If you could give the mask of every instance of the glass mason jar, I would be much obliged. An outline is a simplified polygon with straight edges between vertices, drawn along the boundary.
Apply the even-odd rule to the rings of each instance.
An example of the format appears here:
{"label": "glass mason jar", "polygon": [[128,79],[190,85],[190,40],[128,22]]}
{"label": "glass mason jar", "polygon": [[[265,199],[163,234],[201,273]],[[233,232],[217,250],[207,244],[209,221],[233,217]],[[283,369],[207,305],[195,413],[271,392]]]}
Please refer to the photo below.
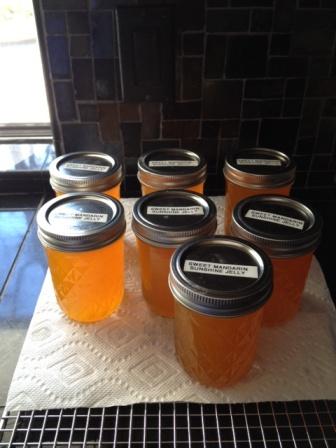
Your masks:
{"label": "glass mason jar", "polygon": [[152,151],[141,156],[138,160],[138,179],[141,184],[142,196],[158,190],[179,189],[203,193],[207,170],[207,166],[204,158],[191,151],[183,149],[164,149]]}
{"label": "glass mason jar", "polygon": [[286,154],[272,149],[264,148],[247,148],[249,149],[240,150],[227,158],[224,168],[224,174],[226,182],[225,207],[224,228],[224,233],[229,234],[231,225],[232,216],[232,212],[236,204],[243,199],[250,196],[266,194],[272,194],[288,196],[295,178],[295,167],[294,163]]}
{"label": "glass mason jar", "polygon": [[46,253],[56,296],[59,306],[68,317],[78,322],[94,322],[106,318],[117,309],[122,300],[124,292],[124,234],[126,226],[123,207],[120,202],[106,195],[93,193],[74,193],[63,195],[48,202],[39,210],[37,217],[38,235]]}
{"label": "glass mason jar", "polygon": [[188,374],[203,385],[220,388],[234,384],[247,374],[255,358],[258,336],[261,325],[264,305],[272,292],[272,265],[266,254],[255,246],[239,239],[220,236],[209,238],[201,238],[180,247],[174,254],[171,261],[169,284],[175,299],[175,345],[177,358]]}
{"label": "glass mason jar", "polygon": [[214,235],[217,226],[215,205],[211,200],[201,194],[180,190],[168,190],[155,192],[141,198],[135,203],[133,211],[132,227],[137,239],[137,243],[141,273],[143,295],[150,308],[154,313],[166,317],[174,317],[174,301],[168,286],[168,280],[170,260],[173,253],[178,246],[199,236]]}
{"label": "glass mason jar", "polygon": [[272,260],[274,276],[274,287],[272,295],[264,310],[263,324],[267,326],[273,326],[282,324],[293,318],[299,310],[301,299],[313,254],[321,238],[322,226],[322,218],[310,208],[300,202],[283,196],[264,195],[247,198],[239,203],[233,211],[232,234],[255,244],[266,252]]}
{"label": "glass mason jar", "polygon": [[120,187],[123,176],[123,170],[120,161],[114,156],[98,152],[73,152],[56,158],[51,164],[49,169],[50,177],[50,183],[57,196],[67,193],[80,192],[95,192],[104,193],[117,199],[120,199]]}

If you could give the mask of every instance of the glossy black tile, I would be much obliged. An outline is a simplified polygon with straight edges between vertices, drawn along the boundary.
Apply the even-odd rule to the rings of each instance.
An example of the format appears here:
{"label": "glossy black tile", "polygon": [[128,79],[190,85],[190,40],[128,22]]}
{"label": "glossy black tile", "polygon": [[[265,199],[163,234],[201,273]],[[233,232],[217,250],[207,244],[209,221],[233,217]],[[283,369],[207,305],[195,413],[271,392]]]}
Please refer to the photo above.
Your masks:
{"label": "glossy black tile", "polygon": [[204,25],[205,15],[204,0],[184,0],[176,3],[176,25],[178,29],[187,30],[189,31],[194,30],[199,30],[203,29]]}
{"label": "glossy black tile", "polygon": [[303,99],[299,98],[300,99],[285,99],[284,102],[284,106],[282,116],[285,117],[300,117],[301,115]]}
{"label": "glossy black tile", "polygon": [[316,29],[308,29],[301,31],[297,31],[292,35],[291,44],[291,53],[297,55],[316,55],[320,56],[324,54],[328,54],[331,53],[333,45],[335,33],[334,30]]}
{"label": "glossy black tile", "polygon": [[28,209],[28,210],[32,209],[33,210],[37,208],[40,203],[42,199],[42,193],[23,194],[25,193],[19,194],[5,194],[0,194],[0,211],[4,211],[17,210],[22,211]]}
{"label": "glossy black tile", "polygon": [[332,78],[327,78],[325,79],[311,79],[308,81],[308,85],[306,95],[309,97],[323,97],[334,96],[336,91],[336,79]]}
{"label": "glossy black tile", "polygon": [[142,139],[155,139],[159,138],[160,134],[160,125],[161,121],[160,119],[161,103],[151,103],[143,103],[141,107],[142,117]]}
{"label": "glossy black tile", "polygon": [[276,33],[272,35],[271,41],[270,54],[273,55],[286,55],[289,53],[291,41],[291,35],[289,34],[284,34]]}
{"label": "glossy black tile", "polygon": [[303,97],[305,89],[306,81],[303,77],[298,79],[288,79],[286,84],[285,95],[287,97]]}
{"label": "glossy black tile", "polygon": [[50,69],[54,79],[62,79],[71,78],[71,70],[69,57],[68,44],[68,39],[63,36],[48,36],[47,41],[50,63]]}
{"label": "glossy black tile", "polygon": [[177,120],[172,120],[168,121],[162,121],[162,137],[167,139],[190,138],[198,138],[200,131],[200,120],[183,120],[175,121]]}
{"label": "glossy black tile", "polygon": [[227,80],[219,81],[212,81],[206,80],[204,88],[204,108],[203,110],[204,118],[234,118],[240,116],[242,90],[243,86],[242,81],[231,81]]}
{"label": "glossy black tile", "polygon": [[266,147],[275,147],[286,152],[290,154],[294,151],[297,135],[298,131],[299,119],[263,119],[261,125],[259,140],[259,145]]}
{"label": "glossy black tile", "polygon": [[223,35],[214,35],[208,34],[206,41],[206,48],[205,71],[205,78],[209,79],[216,78],[223,78],[225,64],[226,52],[227,37]]}
{"label": "glossy black tile", "polygon": [[77,119],[77,114],[74,97],[74,90],[73,86],[72,81],[59,81],[54,83],[54,90],[56,94],[55,98],[57,107],[57,111],[59,119],[65,121],[73,121]]}
{"label": "glossy black tile", "polygon": [[241,123],[240,129],[239,142],[239,147],[244,148],[255,146],[257,146],[259,128],[260,124],[259,120],[243,120]]}
{"label": "glossy black tile", "polygon": [[326,116],[336,116],[336,99],[328,99],[325,104],[323,111],[323,115]]}
{"label": "glossy black tile", "polygon": [[262,99],[263,98],[277,98],[283,96],[285,82],[284,79],[259,79],[257,80],[247,80],[245,86],[245,97],[250,98]]}
{"label": "glossy black tile", "polygon": [[89,151],[95,148],[98,152],[101,147],[101,143],[99,140],[98,129],[96,124],[63,124],[62,129],[63,136],[64,142],[69,148],[71,147],[73,151]]}
{"label": "glossy black tile", "polygon": [[87,12],[68,12],[67,16],[67,20],[69,32],[71,34],[89,34],[90,29],[89,28],[89,16]]}
{"label": "glossy black tile", "polygon": [[256,9],[252,11],[251,22],[251,31],[254,32],[267,32],[271,30],[272,26],[273,15],[273,11],[271,10]]}
{"label": "glossy black tile", "polygon": [[291,0],[275,0],[275,6],[273,27],[274,31],[283,32],[288,32],[292,30],[295,22],[296,3]]}
{"label": "glossy black tile", "polygon": [[308,71],[308,61],[306,58],[298,57],[271,57],[269,60],[269,76],[280,77],[301,77],[306,75]]}
{"label": "glossy black tile", "polygon": [[120,131],[119,119],[118,110],[118,105],[109,103],[102,103],[98,105],[99,121],[101,134],[104,142],[111,142],[120,141],[121,136]]}
{"label": "glossy black tile", "polygon": [[116,61],[112,59],[95,59],[94,62],[95,68],[96,90],[97,98],[103,100],[114,100],[118,98],[116,71]]}
{"label": "glossy black tile", "polygon": [[322,118],[320,122],[318,130],[316,146],[315,147],[315,152],[327,154],[325,153],[333,153],[335,145],[336,125],[336,118]]}
{"label": "glossy black tile", "polygon": [[199,55],[203,54],[204,50],[204,34],[202,33],[185,33],[183,36],[183,51],[185,55]]}
{"label": "glossy black tile", "polygon": [[214,10],[210,8],[207,12],[207,20],[206,18],[207,31],[211,33],[222,32],[237,32],[248,31],[249,25],[249,11],[242,10],[222,9]]}
{"label": "glossy black tile", "polygon": [[87,59],[73,58],[72,62],[73,80],[75,96],[77,100],[89,100],[94,99],[94,91],[93,70],[92,63],[91,59]]}
{"label": "glossy black tile", "polygon": [[182,73],[183,81],[183,100],[189,100],[200,99],[202,95],[202,75],[203,59],[198,57],[190,57],[186,58],[183,58],[183,75]]}
{"label": "glossy black tile", "polygon": [[201,113],[201,101],[196,101],[180,102],[172,103],[170,102],[162,104],[162,109],[163,119],[190,119],[199,118]]}
{"label": "glossy black tile", "polygon": [[220,121],[212,120],[210,121],[203,121],[202,124],[201,134],[202,138],[218,138],[219,133],[220,129]]}
{"label": "glossy black tile", "polygon": [[95,58],[113,58],[115,55],[115,27],[114,16],[112,12],[91,12],[92,27],[92,31],[93,53]]}
{"label": "glossy black tile", "polygon": [[46,13],[45,14],[45,22],[46,30],[49,35],[58,34],[65,34],[66,32],[66,28],[65,13],[63,12],[48,12]]}
{"label": "glossy black tile", "polygon": [[91,56],[91,45],[90,38],[91,37],[83,35],[85,36],[80,35],[82,36],[71,36],[70,41],[70,52],[71,56],[76,58],[87,57]]}
{"label": "glossy black tile", "polygon": [[238,120],[223,120],[221,124],[221,135],[220,133],[221,138],[231,138],[236,137],[239,135],[240,125],[240,121]]}
{"label": "glossy black tile", "polygon": [[323,104],[321,100],[315,99],[306,99],[304,100],[300,130],[300,136],[308,136],[315,135],[319,121],[319,119]]}
{"label": "glossy black tile", "polygon": [[242,117],[245,118],[251,118],[274,117],[279,117],[281,113],[283,100],[279,99],[275,99],[271,100],[247,100],[243,102],[243,106]]}
{"label": "glossy black tile", "polygon": [[44,9],[47,10],[86,10],[87,8],[87,0],[42,0],[42,4]]}
{"label": "glossy black tile", "polygon": [[127,123],[125,122],[120,125],[121,129],[124,147],[124,151],[126,156],[135,157],[139,156],[141,152],[141,123]]}
{"label": "glossy black tile", "polygon": [[142,144],[142,148],[143,152],[151,151],[153,150],[165,148],[179,148],[180,146],[180,141],[177,139],[166,139],[164,140],[160,139],[162,140],[143,141]]}
{"label": "glossy black tile", "polygon": [[79,112],[80,118],[82,122],[97,122],[99,118],[98,109],[96,104],[79,104]]}

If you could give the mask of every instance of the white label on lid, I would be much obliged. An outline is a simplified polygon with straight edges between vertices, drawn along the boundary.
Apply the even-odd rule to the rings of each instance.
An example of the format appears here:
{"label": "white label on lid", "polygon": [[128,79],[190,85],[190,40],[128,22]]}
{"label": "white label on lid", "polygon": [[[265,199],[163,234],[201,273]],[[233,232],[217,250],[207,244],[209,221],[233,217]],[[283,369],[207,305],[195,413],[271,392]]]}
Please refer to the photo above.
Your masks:
{"label": "white label on lid", "polygon": [[281,160],[277,159],[251,159],[238,158],[236,161],[237,165],[254,166],[280,166],[282,165]]}
{"label": "white label on lid", "polygon": [[147,209],[147,214],[150,215],[174,215],[179,216],[190,215],[204,215],[204,211],[203,207],[199,206],[179,207],[152,206],[148,206]]}
{"label": "white label on lid", "polygon": [[196,160],[153,160],[148,163],[149,167],[191,167],[198,166],[199,162]]}
{"label": "white label on lid", "polygon": [[63,167],[68,169],[85,171],[100,172],[106,172],[108,171],[110,167],[105,165],[97,165],[93,164],[79,163],[67,162],[63,164]]}
{"label": "white label on lid", "polygon": [[258,278],[258,266],[226,264],[209,262],[203,261],[189,260],[185,260],[184,267],[184,272],[194,272],[208,274],[226,276],[235,277]]}
{"label": "white label on lid", "polygon": [[270,222],[281,225],[301,230],[303,230],[304,226],[304,221],[294,218],[286,216],[268,212],[257,210],[249,209],[245,215],[245,217],[254,219],[262,221]]}
{"label": "white label on lid", "polygon": [[93,222],[106,223],[108,218],[108,214],[100,213],[75,212],[58,212],[53,216],[56,218],[66,219],[70,219],[87,222]]}

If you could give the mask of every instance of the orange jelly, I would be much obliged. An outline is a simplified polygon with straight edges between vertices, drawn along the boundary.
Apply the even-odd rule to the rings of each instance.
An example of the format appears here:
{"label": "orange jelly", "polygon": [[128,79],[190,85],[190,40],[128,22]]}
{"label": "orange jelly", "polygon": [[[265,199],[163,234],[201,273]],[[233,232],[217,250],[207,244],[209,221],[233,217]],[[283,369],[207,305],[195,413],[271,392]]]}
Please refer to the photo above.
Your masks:
{"label": "orange jelly", "polygon": [[120,199],[120,187],[123,175],[121,162],[116,158],[100,152],[74,152],[59,157],[54,160],[50,166],[49,170],[50,174],[50,183],[57,197],[66,193],[79,192],[101,192],[117,199]]}
{"label": "orange jelly", "polygon": [[201,194],[180,190],[169,190],[156,192],[143,197],[136,202],[133,211],[132,227],[136,235],[141,275],[143,296],[152,311],[160,316],[169,317],[174,317],[174,300],[168,285],[169,266],[171,257],[176,248],[181,244],[203,235],[213,235],[216,229],[216,208],[212,201]]}
{"label": "orange jelly", "polygon": [[118,201],[105,195],[92,193],[88,194],[75,193],[63,195],[46,203],[38,213],[38,235],[45,249],[57,300],[60,307],[69,318],[81,322],[94,322],[106,318],[116,310],[121,302],[124,292],[124,239],[125,221],[123,207]]}
{"label": "orange jelly", "polygon": [[274,276],[274,288],[271,297],[264,310],[263,325],[272,326],[283,324],[293,318],[299,309],[314,250],[317,246],[321,236],[322,228],[322,221],[318,214],[302,203],[283,196],[263,195],[248,198],[240,202],[233,211],[232,234],[254,243],[266,251],[272,260]]}
{"label": "orange jelly", "polygon": [[272,194],[288,196],[295,177],[295,167],[293,161],[285,154],[278,151],[266,148],[251,148],[239,151],[227,158],[224,168],[224,174],[226,181],[224,227],[225,234],[230,234],[230,229],[233,209],[240,201],[248,197],[256,195]]}
{"label": "orange jelly", "polygon": [[207,165],[204,158],[189,150],[172,148],[168,149],[157,150],[149,152],[140,157],[138,161],[138,178],[141,184],[142,196],[159,190],[176,189],[182,189],[199,193],[203,193],[206,176]]}
{"label": "orange jelly", "polygon": [[240,239],[218,236],[211,238],[202,238],[181,246],[172,257],[169,280],[170,287],[175,299],[175,344],[177,358],[188,374],[194,379],[207,386],[221,388],[235,384],[247,374],[255,358],[264,305],[272,292],[272,269],[270,260],[262,251]]}

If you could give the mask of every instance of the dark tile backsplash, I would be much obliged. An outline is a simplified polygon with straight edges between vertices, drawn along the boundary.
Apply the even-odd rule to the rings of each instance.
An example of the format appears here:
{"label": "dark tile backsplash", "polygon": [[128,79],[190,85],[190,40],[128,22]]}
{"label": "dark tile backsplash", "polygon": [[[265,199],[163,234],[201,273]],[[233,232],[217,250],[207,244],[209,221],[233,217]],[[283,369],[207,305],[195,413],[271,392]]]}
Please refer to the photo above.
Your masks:
{"label": "dark tile backsplash", "polygon": [[[221,193],[224,187],[222,168],[226,155],[240,147],[260,145],[278,148],[293,156],[298,168],[296,188],[314,191],[320,190],[330,197],[335,196],[336,92],[336,4],[333,0],[79,0],[34,0],[51,107],[57,153],[93,149],[117,154],[124,158],[126,170],[124,193],[131,195],[139,192],[136,176],[136,159],[143,151],[173,146],[190,148],[206,157],[209,165],[207,193]],[[123,102],[128,92],[123,92],[117,20],[117,7],[140,8],[138,13],[151,17],[152,12],[147,8],[168,8],[173,34],[168,50],[174,53],[174,93],[168,101],[151,101],[148,97],[134,102]],[[137,33],[133,34],[133,49],[139,48],[148,37],[148,46],[161,44],[152,42],[150,34],[142,34],[143,43],[137,43]],[[145,68],[135,67],[135,73],[145,73]],[[155,73],[156,79],[165,79],[165,74]],[[146,87],[146,79],[140,81]]]}

